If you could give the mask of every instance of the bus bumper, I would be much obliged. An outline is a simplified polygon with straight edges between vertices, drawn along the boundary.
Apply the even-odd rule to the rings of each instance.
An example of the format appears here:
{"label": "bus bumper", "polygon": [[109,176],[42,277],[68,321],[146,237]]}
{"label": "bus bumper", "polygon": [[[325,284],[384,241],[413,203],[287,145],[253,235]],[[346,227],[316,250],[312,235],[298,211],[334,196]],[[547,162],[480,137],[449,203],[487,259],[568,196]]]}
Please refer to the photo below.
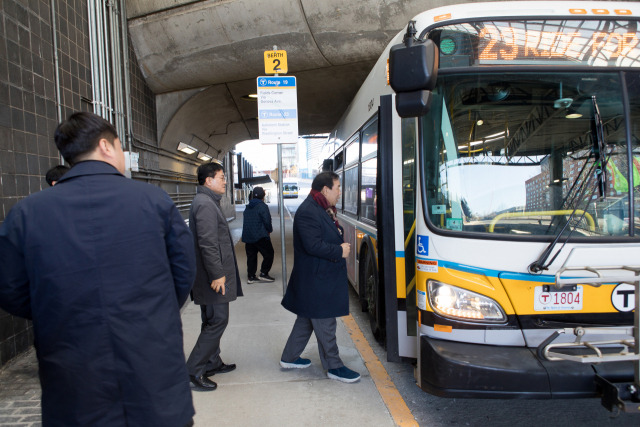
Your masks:
{"label": "bus bumper", "polygon": [[425,392],[444,397],[504,398],[537,398],[535,399],[594,397],[598,395],[595,379],[596,373],[612,382],[633,381],[633,362],[602,363],[597,365],[563,361],[553,362],[538,359],[534,350],[523,347],[508,347],[462,343],[435,339],[425,336],[420,336],[420,386]]}

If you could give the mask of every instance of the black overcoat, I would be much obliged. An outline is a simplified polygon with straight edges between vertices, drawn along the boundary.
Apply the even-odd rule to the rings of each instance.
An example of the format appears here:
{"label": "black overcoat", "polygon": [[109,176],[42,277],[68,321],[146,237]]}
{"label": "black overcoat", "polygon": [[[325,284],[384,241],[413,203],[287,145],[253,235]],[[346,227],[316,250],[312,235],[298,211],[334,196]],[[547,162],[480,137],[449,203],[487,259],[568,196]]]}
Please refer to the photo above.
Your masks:
{"label": "black overcoat", "polygon": [[264,238],[268,238],[273,231],[271,213],[270,215],[269,207],[260,199],[254,197],[247,205],[243,214],[242,242],[247,243],[255,243]]}
{"label": "black overcoat", "polygon": [[74,166],[55,186],[34,194],[14,206],[0,228],[0,307],[12,314],[33,319],[34,336],[42,388],[42,418],[44,426],[182,426],[191,420],[194,413],[188,375],[185,364],[180,308],[188,296],[195,275],[195,259],[191,234],[170,197],[158,187],[126,178],[111,165],[100,161],[84,161]]}
{"label": "black overcoat", "polygon": [[344,241],[342,235],[326,211],[314,200],[312,196],[308,196],[299,207],[295,214],[293,230],[294,252],[294,264],[288,286],[282,304],[286,309],[300,316],[313,319],[337,317],[349,315],[348,285],[346,261],[342,256],[342,249],[341,245]]}

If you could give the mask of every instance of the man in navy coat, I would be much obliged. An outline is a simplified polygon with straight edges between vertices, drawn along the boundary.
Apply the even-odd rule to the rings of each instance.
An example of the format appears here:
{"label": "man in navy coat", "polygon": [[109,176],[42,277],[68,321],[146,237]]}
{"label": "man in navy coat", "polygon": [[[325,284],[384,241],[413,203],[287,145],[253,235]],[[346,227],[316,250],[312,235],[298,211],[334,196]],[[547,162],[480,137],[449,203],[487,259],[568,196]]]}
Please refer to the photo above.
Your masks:
{"label": "man in navy coat", "polygon": [[0,228],[0,307],[13,315],[32,319],[42,392],[42,420],[44,426],[191,426],[194,412],[184,356],[180,308],[189,294],[195,275],[195,258],[191,233],[168,195],[158,187],[124,178],[124,155],[115,128],[107,121],[91,113],[75,113],[59,125],[55,133],[55,142],[62,155],[72,167],[55,186],[34,194],[14,206]]}
{"label": "man in navy coat", "polygon": [[281,304],[288,310],[298,315],[282,354],[280,365],[284,368],[305,368],[310,366],[310,360],[300,357],[313,331],[316,335],[321,362],[329,378],[351,383],[358,380],[360,375],[345,366],[340,358],[336,337],[336,317],[349,315],[348,284],[346,261],[350,251],[350,244],[344,242],[342,229],[337,220],[335,206],[341,195],[339,177],[335,172],[322,172],[314,178],[310,194],[296,211],[293,229],[294,253],[294,263],[288,286]]}
{"label": "man in navy coat", "polygon": [[[274,261],[274,249],[269,235],[273,231],[271,215],[269,209],[264,200],[266,194],[262,187],[258,186],[252,190],[252,197],[243,214],[242,240],[245,244],[245,248],[247,259],[247,283],[252,284],[259,281],[272,282],[276,280],[268,274]],[[259,252],[263,258],[261,265],[259,279],[256,275]]]}

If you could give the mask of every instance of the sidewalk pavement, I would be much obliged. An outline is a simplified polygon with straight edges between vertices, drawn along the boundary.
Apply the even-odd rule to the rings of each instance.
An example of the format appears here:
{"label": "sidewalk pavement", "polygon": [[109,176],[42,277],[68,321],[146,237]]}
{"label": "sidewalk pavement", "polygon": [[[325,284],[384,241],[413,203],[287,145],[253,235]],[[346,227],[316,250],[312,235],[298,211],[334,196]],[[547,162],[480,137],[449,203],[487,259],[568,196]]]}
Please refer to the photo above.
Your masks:
{"label": "sidewalk pavement", "polygon": [[[218,383],[218,389],[211,392],[192,391],[196,414],[194,418],[196,427],[221,426],[279,426],[395,426],[394,422],[341,320],[338,322],[337,337],[341,357],[345,365],[361,374],[362,378],[356,383],[348,384],[328,379],[320,364],[315,336],[310,341],[302,356],[312,360],[310,368],[287,370],[279,366],[280,356],[296,316],[280,306],[283,291],[281,251],[280,222],[275,204],[270,204],[274,229],[272,240],[275,250],[275,259],[270,275],[276,278],[275,282],[246,285],[246,256],[243,243],[236,244],[236,253],[245,295],[230,304],[230,321],[221,342],[221,356],[226,363],[237,363],[237,369],[229,373],[214,375],[211,379]],[[0,426],[40,426],[40,392],[35,351],[31,350],[10,363],[0,371]],[[189,301],[182,309],[185,354],[187,358],[200,332],[200,308]],[[286,268],[289,274],[293,264],[292,219],[285,213]],[[229,223],[235,243],[240,240],[244,206],[237,206],[237,218]]]}

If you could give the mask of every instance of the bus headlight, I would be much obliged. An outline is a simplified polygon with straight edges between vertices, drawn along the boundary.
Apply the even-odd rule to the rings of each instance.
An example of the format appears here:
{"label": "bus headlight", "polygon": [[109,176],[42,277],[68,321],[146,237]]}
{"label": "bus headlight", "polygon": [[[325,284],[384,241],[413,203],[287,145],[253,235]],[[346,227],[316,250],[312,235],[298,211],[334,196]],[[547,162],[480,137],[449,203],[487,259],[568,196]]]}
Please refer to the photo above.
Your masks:
{"label": "bus headlight", "polygon": [[427,282],[429,303],[435,312],[445,317],[460,320],[482,322],[501,323],[506,322],[506,315],[500,306],[497,302],[489,298],[473,292],[437,281],[430,280]]}

